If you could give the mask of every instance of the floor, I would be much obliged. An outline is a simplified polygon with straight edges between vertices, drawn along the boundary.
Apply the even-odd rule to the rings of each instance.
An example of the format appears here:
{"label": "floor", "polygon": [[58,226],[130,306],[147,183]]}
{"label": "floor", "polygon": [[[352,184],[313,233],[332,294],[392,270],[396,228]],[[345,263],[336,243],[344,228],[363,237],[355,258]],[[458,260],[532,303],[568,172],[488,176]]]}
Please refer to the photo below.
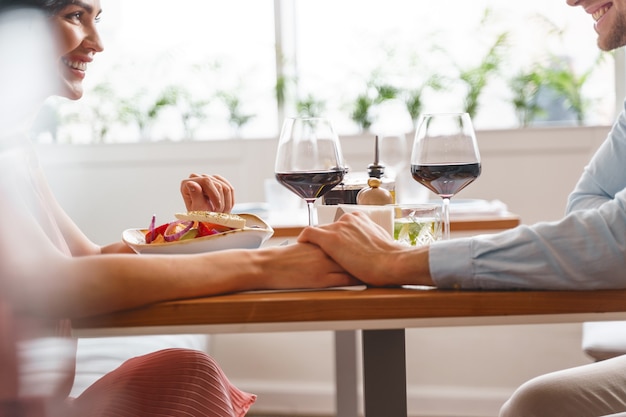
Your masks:
{"label": "floor", "polygon": [[[299,414],[295,415],[279,414],[275,414],[255,413],[254,412],[246,414],[246,417],[334,417],[336,416],[324,415],[305,415]],[[463,417],[461,416],[454,416],[456,417]]]}
{"label": "floor", "polygon": [[251,412],[247,414],[246,413],[246,417],[333,417],[335,416],[315,415],[305,415],[299,414],[295,415],[277,414],[267,414],[263,413],[259,414],[257,413]]}

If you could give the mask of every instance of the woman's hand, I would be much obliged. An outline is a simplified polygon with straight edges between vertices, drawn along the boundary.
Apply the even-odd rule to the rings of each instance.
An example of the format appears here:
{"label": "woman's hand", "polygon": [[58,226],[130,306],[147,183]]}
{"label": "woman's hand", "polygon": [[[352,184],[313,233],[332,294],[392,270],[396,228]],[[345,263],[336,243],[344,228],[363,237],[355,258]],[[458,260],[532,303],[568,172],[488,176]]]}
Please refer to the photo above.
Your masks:
{"label": "woman's hand", "polygon": [[234,205],[234,189],[230,183],[224,178],[218,175],[202,175],[192,174],[186,179],[182,180],[180,189],[187,209],[189,211],[209,211],[227,213],[231,211]]}
{"label": "woman's hand", "polygon": [[311,289],[357,285],[362,283],[353,277],[315,245],[298,243],[285,246],[270,247],[263,250],[255,251],[259,254],[263,254],[261,263],[262,277],[257,284],[259,289],[269,288],[274,289]]}

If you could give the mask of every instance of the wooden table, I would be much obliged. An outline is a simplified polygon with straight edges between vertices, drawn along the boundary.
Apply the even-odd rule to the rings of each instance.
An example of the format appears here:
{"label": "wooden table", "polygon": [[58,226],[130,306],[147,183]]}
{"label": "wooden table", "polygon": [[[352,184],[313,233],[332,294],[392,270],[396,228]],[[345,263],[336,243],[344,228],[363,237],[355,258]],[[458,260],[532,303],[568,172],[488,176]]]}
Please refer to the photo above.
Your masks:
{"label": "wooden table", "polygon": [[[520,223],[520,217],[512,212],[500,215],[488,215],[472,217],[464,216],[451,216],[451,222],[450,226],[451,232],[467,232],[490,231],[496,231],[508,229],[518,226]],[[272,225],[274,232],[273,237],[288,237],[297,236],[305,226],[301,225],[282,224],[280,225]]]}
{"label": "wooden table", "polygon": [[417,327],[513,324],[558,323],[626,319],[626,290],[596,291],[453,291],[419,287],[411,288],[285,292],[261,292],[236,294],[161,303],[142,308],[105,315],[74,320],[73,325],[77,336],[97,336],[134,333],[145,334],[180,332],[211,333],[282,332],[312,330],[363,331],[362,339],[365,413],[366,417],[403,417],[407,416],[406,383],[405,329]]}
{"label": "wooden table", "polygon": [[[344,329],[340,328],[328,329],[325,322],[320,329],[327,330],[334,330],[335,344],[336,406],[337,417],[358,417],[359,413],[358,388],[357,382],[358,368],[357,357],[358,343],[357,330],[362,328],[355,328],[351,325]],[[492,214],[482,214],[474,216],[463,215],[459,216],[451,215],[451,232],[463,235],[482,232],[495,232],[515,227],[520,224],[520,217],[512,213]],[[363,333],[363,347],[376,345],[376,341],[380,336],[381,340],[391,337],[398,339],[393,345],[386,340],[382,346],[396,351],[384,354],[404,357],[404,328],[401,322],[399,326],[400,331],[392,334],[388,331],[371,340],[375,333],[367,327],[361,327],[368,330]],[[282,223],[285,219],[279,217],[279,224],[272,224],[274,231],[273,239],[293,238],[300,233],[305,225],[298,224]],[[312,323],[300,321],[293,322],[293,328],[287,322],[265,322],[262,327],[262,331],[298,331],[303,330]],[[213,323],[210,329],[203,329],[202,332],[214,332],[233,331],[228,323],[219,324]],[[142,326],[131,329],[136,333],[160,333],[157,326]],[[191,323],[185,324],[177,322],[176,327],[177,331],[195,332],[197,324]],[[383,388],[391,389],[395,392],[405,392],[406,383],[404,379],[403,385],[395,387],[385,384],[385,387],[377,387],[376,390]],[[251,323],[243,327],[236,326],[239,332],[258,331],[250,328]],[[404,362],[395,364],[397,368],[395,373],[404,374]],[[97,332],[105,334],[109,331],[99,328]],[[385,362],[372,362],[366,369],[372,369],[375,363]],[[367,325],[375,324],[376,320],[368,320]],[[403,394],[405,400],[399,404],[406,404],[406,395]],[[338,322],[333,319],[333,325],[337,326]],[[397,381],[403,381],[400,376]],[[166,333],[172,331],[164,329]],[[376,356],[370,354],[365,357]],[[114,335],[117,330],[112,330]]]}
{"label": "wooden table", "polygon": [[[359,417],[359,412],[358,408],[357,363],[358,336],[356,331],[343,330],[334,332],[335,341],[336,408],[337,417]],[[492,233],[516,227],[521,223],[520,216],[509,212],[501,213],[487,213],[483,212],[475,215],[451,213],[451,227],[452,237],[472,235],[479,233]],[[293,225],[293,218],[279,216],[270,221],[274,230],[273,239],[284,242],[284,238],[292,238],[299,235],[304,226],[300,224]]]}

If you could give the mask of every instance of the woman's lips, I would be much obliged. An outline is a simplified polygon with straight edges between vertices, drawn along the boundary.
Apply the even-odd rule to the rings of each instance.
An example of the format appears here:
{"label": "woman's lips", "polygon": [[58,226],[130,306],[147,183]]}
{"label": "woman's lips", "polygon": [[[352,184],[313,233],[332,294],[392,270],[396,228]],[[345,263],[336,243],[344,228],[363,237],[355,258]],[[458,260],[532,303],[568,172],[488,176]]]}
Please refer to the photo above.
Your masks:
{"label": "woman's lips", "polygon": [[82,79],[85,77],[85,72],[87,68],[87,62],[79,60],[74,60],[64,57],[61,60],[65,67],[72,73],[76,76]]}

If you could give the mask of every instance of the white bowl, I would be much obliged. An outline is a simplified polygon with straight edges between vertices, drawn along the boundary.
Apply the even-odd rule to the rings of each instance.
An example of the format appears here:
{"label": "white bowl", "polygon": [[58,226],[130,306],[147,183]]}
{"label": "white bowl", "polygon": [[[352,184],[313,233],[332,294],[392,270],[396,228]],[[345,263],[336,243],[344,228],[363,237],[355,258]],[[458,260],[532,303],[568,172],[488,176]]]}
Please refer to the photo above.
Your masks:
{"label": "white bowl", "polygon": [[246,219],[246,226],[242,229],[236,229],[225,232],[198,238],[179,241],[147,244],[145,242],[145,234],[148,229],[128,229],[123,232],[122,237],[123,241],[127,244],[136,252],[140,254],[190,254],[208,252],[231,249],[255,249],[259,247],[272,236],[274,232],[272,228],[260,218],[254,214],[240,213],[238,215]]}

